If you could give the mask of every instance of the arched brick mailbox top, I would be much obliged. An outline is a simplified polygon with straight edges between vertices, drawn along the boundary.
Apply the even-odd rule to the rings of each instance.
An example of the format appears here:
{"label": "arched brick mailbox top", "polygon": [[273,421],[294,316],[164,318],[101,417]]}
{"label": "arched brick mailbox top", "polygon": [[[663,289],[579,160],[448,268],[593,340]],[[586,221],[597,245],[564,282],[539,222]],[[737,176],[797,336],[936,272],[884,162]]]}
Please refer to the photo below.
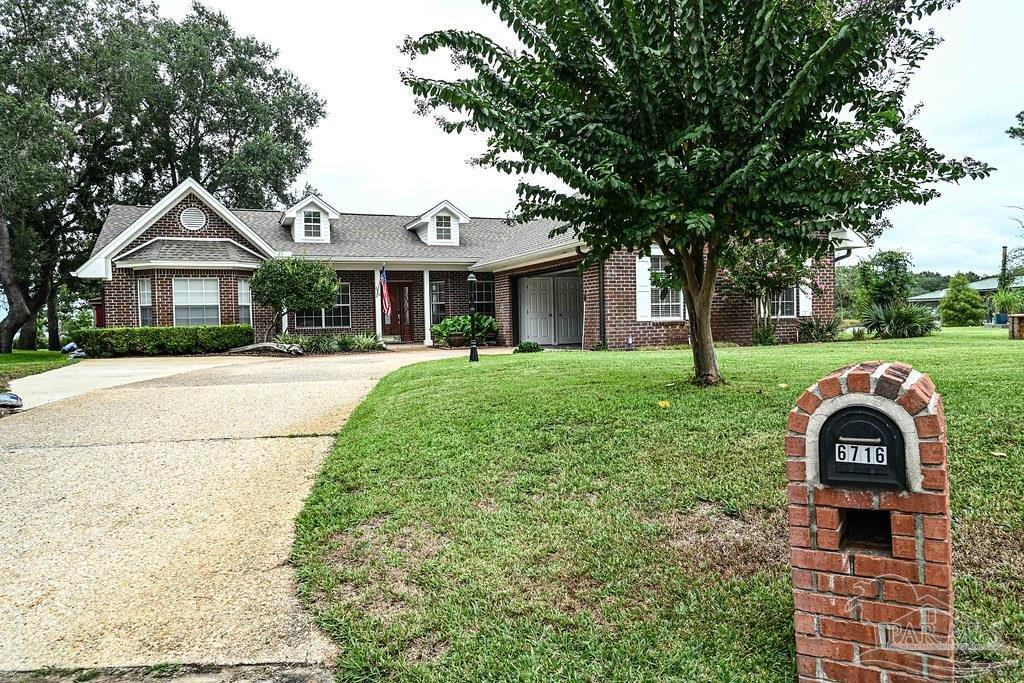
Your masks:
{"label": "arched brick mailbox top", "polygon": [[[905,364],[876,361],[845,367],[828,374],[804,392],[788,416],[785,449],[789,484],[787,489],[798,675],[802,683],[833,681],[921,683],[928,681],[952,681],[954,657],[953,608],[946,430],[942,401],[930,378]],[[819,466],[830,454],[838,461],[838,444],[858,441],[851,436],[828,435],[821,430],[832,415],[856,413],[855,405],[871,415],[882,414],[894,444],[893,424],[899,431],[905,456],[905,480],[898,486],[875,486],[868,482],[823,482]]]}

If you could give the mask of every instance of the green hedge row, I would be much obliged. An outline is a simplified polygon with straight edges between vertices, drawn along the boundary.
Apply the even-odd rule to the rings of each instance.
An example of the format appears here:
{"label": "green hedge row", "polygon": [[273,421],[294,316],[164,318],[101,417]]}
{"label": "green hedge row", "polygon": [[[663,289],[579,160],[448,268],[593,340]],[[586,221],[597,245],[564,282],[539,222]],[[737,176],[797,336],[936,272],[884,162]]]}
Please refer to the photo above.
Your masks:
{"label": "green hedge row", "polygon": [[114,328],[92,328],[77,330],[71,333],[70,338],[91,357],[182,355],[223,352],[236,347],[252,344],[254,340],[254,332],[250,325],[224,325],[216,326]]}

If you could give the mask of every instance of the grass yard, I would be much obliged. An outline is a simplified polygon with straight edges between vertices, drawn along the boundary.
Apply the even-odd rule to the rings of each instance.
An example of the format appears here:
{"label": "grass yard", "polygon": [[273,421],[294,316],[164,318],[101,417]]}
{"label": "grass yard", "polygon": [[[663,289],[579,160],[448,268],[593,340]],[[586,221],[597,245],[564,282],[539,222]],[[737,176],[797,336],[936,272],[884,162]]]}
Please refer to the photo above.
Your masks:
{"label": "grass yard", "polygon": [[[959,640],[988,650],[971,657],[1012,661],[1024,648],[1024,342],[1010,342],[1005,330],[949,330],[918,340],[720,350],[727,386],[703,391],[686,384],[689,352],[553,353],[484,357],[475,368],[462,359],[413,365],[387,376],[351,417],[299,517],[294,555],[304,596],[320,624],[339,643],[338,674],[342,681],[790,681],[795,679],[782,442],[786,415],[804,388],[837,367],[864,360],[906,361],[932,376],[945,399],[949,426]],[[1018,669],[1006,680],[1022,680]]]}
{"label": "grass yard", "polygon": [[15,379],[43,372],[67,365],[71,362],[61,352],[41,351],[24,351],[16,350],[11,354],[0,354],[0,391],[8,390],[10,382]]}

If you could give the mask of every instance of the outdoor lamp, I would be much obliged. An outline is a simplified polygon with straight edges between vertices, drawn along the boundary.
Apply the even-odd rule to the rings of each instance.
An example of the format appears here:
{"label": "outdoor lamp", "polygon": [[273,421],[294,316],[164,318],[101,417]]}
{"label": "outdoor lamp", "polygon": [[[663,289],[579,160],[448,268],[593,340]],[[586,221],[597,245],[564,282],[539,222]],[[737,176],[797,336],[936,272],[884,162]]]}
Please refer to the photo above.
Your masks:
{"label": "outdoor lamp", "polygon": [[471,272],[467,279],[469,286],[470,318],[470,354],[469,358],[470,362],[478,362],[479,358],[478,353],[478,346],[476,328],[476,291],[475,287],[477,280],[475,274]]}

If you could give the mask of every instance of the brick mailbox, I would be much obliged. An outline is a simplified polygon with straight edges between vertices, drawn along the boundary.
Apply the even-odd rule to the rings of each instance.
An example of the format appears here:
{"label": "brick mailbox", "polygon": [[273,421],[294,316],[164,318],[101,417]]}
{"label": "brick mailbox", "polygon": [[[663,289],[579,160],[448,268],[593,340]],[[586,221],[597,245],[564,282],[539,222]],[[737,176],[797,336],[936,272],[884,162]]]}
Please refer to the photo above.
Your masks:
{"label": "brick mailbox", "polygon": [[830,681],[865,683],[918,683],[953,680],[953,621],[946,429],[941,398],[929,377],[904,364],[871,362],[836,370],[805,391],[788,417],[786,442],[791,558],[794,589],[797,666],[801,682]]}

